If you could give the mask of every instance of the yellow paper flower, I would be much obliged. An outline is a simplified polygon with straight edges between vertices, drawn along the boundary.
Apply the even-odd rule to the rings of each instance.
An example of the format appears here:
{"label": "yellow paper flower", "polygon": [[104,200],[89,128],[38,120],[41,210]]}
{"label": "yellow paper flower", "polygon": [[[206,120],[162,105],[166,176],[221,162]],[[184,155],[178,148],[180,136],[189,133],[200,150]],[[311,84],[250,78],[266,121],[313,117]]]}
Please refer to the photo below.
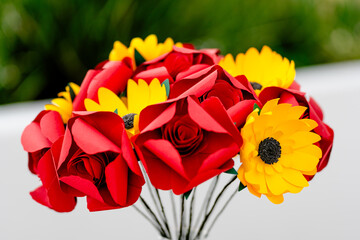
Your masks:
{"label": "yellow paper flower", "polygon": [[129,48],[128,48],[123,44],[119,41],[115,41],[112,51],[110,52],[109,59],[111,61],[120,61],[126,57],[130,57],[135,64],[135,49],[140,53],[143,58],[147,61],[154,59],[162,55],[171,51],[174,45],[178,47],[183,47],[182,43],[178,43],[174,44],[173,38],[167,38],[164,43],[158,43],[157,35],[151,34],[143,40],[140,38],[136,38],[132,39]]}
{"label": "yellow paper flower", "polygon": [[166,89],[165,84],[161,85],[159,80],[156,78],[151,81],[152,82],[148,85],[143,79],[139,79],[137,84],[134,80],[129,79],[127,86],[127,97],[119,97],[114,93],[110,90],[102,87],[98,89],[98,94],[99,104],[90,99],[85,99],[84,103],[87,111],[108,111],[116,113],[123,118],[129,137],[139,133],[138,122],[139,124],[139,115],[142,110],[147,106],[166,101],[167,99]]}
{"label": "yellow paper flower", "polygon": [[71,116],[73,108],[73,102],[72,102],[74,98],[79,92],[80,88],[77,84],[71,82],[66,86],[65,90],[67,91],[60,92],[58,95],[59,98],[56,98],[52,100],[52,104],[46,104],[45,107],[46,110],[51,110],[59,112],[61,116],[64,123],[66,124]]}
{"label": "yellow paper flower", "polygon": [[243,145],[240,150],[240,157],[242,164],[238,171],[238,177],[243,184],[248,187],[249,191],[256,196],[260,197],[263,193],[272,202],[278,204],[283,202],[283,194],[288,192],[297,193],[301,191],[304,187],[308,186],[308,182],[303,175],[314,175],[317,171],[317,164],[322,155],[321,149],[313,144],[319,141],[322,137],[311,131],[317,126],[316,122],[310,119],[299,119],[305,111],[307,107],[297,106],[292,107],[291,104],[278,104],[278,99],[274,99],[266,103],[258,115],[259,109],[255,109],[248,117],[245,126],[241,129],[241,134],[243,138]]}
{"label": "yellow paper flower", "polygon": [[266,87],[275,86],[284,88],[288,88],[293,83],[295,76],[295,66],[294,61],[288,62],[290,61],[272,50],[267,46],[263,46],[260,54],[256,48],[250,48],[245,54],[241,53],[237,55],[235,61],[231,54],[227,54],[218,64],[225,69],[231,76],[245,75],[253,87],[256,93],[259,94],[262,89]]}

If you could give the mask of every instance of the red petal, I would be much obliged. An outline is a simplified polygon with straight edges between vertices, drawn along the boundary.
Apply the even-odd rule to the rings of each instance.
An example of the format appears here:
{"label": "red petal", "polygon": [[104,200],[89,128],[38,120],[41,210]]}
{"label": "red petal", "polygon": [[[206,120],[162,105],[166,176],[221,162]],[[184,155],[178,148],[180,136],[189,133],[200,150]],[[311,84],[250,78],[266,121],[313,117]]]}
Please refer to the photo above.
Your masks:
{"label": "red petal", "polygon": [[84,105],[84,101],[87,96],[87,91],[91,82],[93,79],[101,70],[89,70],[86,75],[83,81],[82,82],[79,93],[78,94],[75,98],[73,104],[73,111],[82,111],[86,110]]}
{"label": "red petal", "polygon": [[115,202],[122,206],[125,206],[127,202],[128,182],[128,167],[121,155],[117,155],[119,156],[113,161],[109,164],[107,166],[105,170],[106,178],[106,183],[110,193],[112,197]]}
{"label": "red petal", "polygon": [[22,134],[21,138],[21,142],[25,151],[30,152],[34,152],[40,150],[44,148],[50,148],[52,143],[42,134],[41,129],[39,123],[33,122],[32,122],[25,128]]}
{"label": "red petal", "polygon": [[59,137],[63,136],[65,132],[65,128],[64,127],[63,122],[59,113],[55,111],[48,111],[43,117],[40,121],[40,125],[42,134],[50,140],[50,142],[55,142]]}
{"label": "red petal", "polygon": [[244,125],[247,117],[253,110],[254,104],[259,102],[255,101],[257,100],[244,100],[240,102],[239,102],[233,106],[228,109],[227,111],[232,120],[237,127],[240,127]]}
{"label": "red petal", "polygon": [[198,97],[202,96],[205,93],[210,90],[213,85],[214,85],[217,78],[217,73],[216,71],[212,71],[212,67],[209,67],[202,70],[183,79],[177,81],[172,85],[172,89],[171,89],[169,98],[175,98],[180,97],[178,98],[194,95]]}
{"label": "red petal", "polygon": [[[43,191],[46,190],[47,199],[42,199],[41,201],[49,204],[51,208],[57,211],[63,212],[71,211],[75,207],[76,203],[76,199],[72,196],[62,191],[60,187],[60,183],[56,171],[56,167],[51,154],[49,150],[39,162],[38,167],[38,174],[43,184],[44,188],[45,189],[41,189],[41,194],[38,191],[34,196],[36,195],[38,200],[45,195]],[[61,141],[59,141],[53,144],[61,144]]]}
{"label": "red petal", "polygon": [[128,80],[131,76],[133,72],[131,68],[127,64],[122,61],[109,61],[103,66],[103,70],[93,77],[87,91],[87,98],[94,99],[92,100],[98,101],[98,90],[100,87],[104,87],[112,91],[117,94],[125,90],[126,85]]}
{"label": "red petal", "polygon": [[182,164],[182,160],[180,155],[170,142],[167,141],[162,139],[150,139],[144,143],[144,147],[146,148],[153,154],[166,164],[173,170],[182,176],[182,177],[187,178],[187,176]]}
{"label": "red petal", "polygon": [[165,81],[163,80],[169,79],[170,83],[174,82],[173,81],[173,79],[166,68],[167,67],[157,67],[159,68],[155,68],[147,70],[140,72],[133,77],[134,79],[135,80],[142,79],[148,83],[148,84],[155,78],[159,79],[160,82]]}
{"label": "red petal", "polygon": [[94,154],[102,152],[110,151],[120,153],[121,149],[100,132],[88,123],[80,118],[75,119],[71,129],[74,140],[81,149],[88,154]]}
{"label": "red petal", "polygon": [[[195,122],[203,129],[208,131],[227,134],[228,133],[216,120],[197,103],[191,98],[187,98],[188,102],[188,113],[191,119]],[[220,101],[216,98],[211,98],[216,101]],[[225,109],[225,115],[227,115]],[[215,102],[213,101],[211,100],[211,102]]]}
{"label": "red petal", "polygon": [[139,128],[141,132],[145,132],[154,130],[155,129],[160,127],[172,119],[175,114],[176,108],[176,103],[174,103],[170,101],[159,104],[149,106],[142,110],[140,114],[139,121]]}
{"label": "red petal", "polygon": [[74,188],[83,193],[87,196],[89,196],[101,202],[105,202],[104,201],[97,188],[92,182],[86,179],[76,176],[66,176],[59,179],[63,182]]}

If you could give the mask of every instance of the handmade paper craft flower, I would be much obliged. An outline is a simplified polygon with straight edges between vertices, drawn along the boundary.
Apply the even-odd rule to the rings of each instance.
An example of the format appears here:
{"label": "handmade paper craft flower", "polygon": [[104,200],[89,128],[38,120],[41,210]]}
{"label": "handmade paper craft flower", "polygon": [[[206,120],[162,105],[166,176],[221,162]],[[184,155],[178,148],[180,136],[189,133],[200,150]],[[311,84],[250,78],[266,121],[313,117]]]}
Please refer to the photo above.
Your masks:
{"label": "handmade paper craft flower", "polygon": [[243,125],[247,116],[253,109],[254,103],[258,102],[256,94],[255,94],[245,76],[239,76],[236,78],[231,76],[219,66],[212,66],[192,74],[184,78],[178,80],[172,85],[169,98],[185,97],[186,96],[195,95],[201,101],[211,97],[217,97],[221,102],[232,118],[234,123],[238,126]]}
{"label": "handmade paper craft flower", "polygon": [[88,71],[81,85],[79,93],[75,99],[73,105],[73,111],[85,111],[84,101],[86,97],[98,102],[98,91],[101,86],[110,90],[116,94],[119,94],[125,90],[127,83],[128,79],[130,79],[133,73],[130,62],[125,59],[122,61],[105,61],[101,63],[94,69]]}
{"label": "handmade paper craft flower", "polygon": [[255,109],[248,117],[245,125],[242,129],[241,134],[243,138],[243,145],[240,150],[240,159],[242,163],[238,171],[238,177],[243,185],[247,186],[251,193],[259,197],[263,194],[267,196],[270,201],[277,204],[283,202],[283,194],[288,192],[297,193],[309,184],[304,175],[314,175],[317,170],[317,165],[322,155],[321,149],[314,144],[322,138],[312,131],[317,125],[316,121],[309,119],[299,119],[307,109],[301,106],[291,106],[291,104],[278,104],[279,99],[274,99],[269,101],[264,105],[259,115],[259,109]]}
{"label": "handmade paper craft flower", "polygon": [[218,64],[221,66],[233,76],[245,75],[258,95],[262,89],[271,86],[276,86],[284,88],[289,88],[293,82],[295,77],[295,65],[293,61],[289,62],[288,59],[271,50],[268,46],[264,46],[259,54],[257,48],[250,48],[245,54],[241,53],[237,55],[235,61],[231,54],[227,54]]}
{"label": "handmade paper craft flower", "polygon": [[178,43],[174,44],[173,38],[167,38],[164,43],[158,43],[157,35],[151,34],[143,40],[140,38],[136,38],[132,39],[129,48],[128,48],[123,44],[119,41],[115,41],[112,51],[110,52],[109,59],[111,61],[120,61],[127,57],[131,58],[135,67],[135,60],[136,56],[135,49],[139,53],[144,60],[147,61],[154,59],[162,55],[171,51],[173,46],[182,47],[182,43]]}
{"label": "handmade paper craft flower", "polygon": [[[306,93],[291,89],[285,89],[277,87],[270,87],[265,89],[260,93],[259,98],[261,103],[264,104],[272,99],[279,98],[279,103],[288,103],[294,106],[303,106],[307,108],[307,109],[301,118],[308,118],[313,120],[317,122],[318,126],[313,131],[320,136],[321,140],[317,144],[321,149],[323,154],[319,162],[317,167],[317,171],[320,172],[328,163],[333,144],[334,134],[333,129],[323,122],[323,114],[321,109],[312,97],[309,101],[305,98],[305,94]],[[305,176],[309,180],[313,178],[313,176]]]}
{"label": "handmade paper craft flower", "polygon": [[[74,209],[78,197],[86,197],[88,210],[93,211],[108,210],[130,206],[139,200],[135,207],[157,230],[164,239],[181,239],[201,239],[208,234],[217,219],[237,192],[247,188],[253,194],[259,197],[264,194],[273,203],[283,203],[283,193],[297,193],[307,186],[312,177],[327,165],[332,147],[334,135],[333,130],[323,122],[323,111],[311,97],[309,101],[295,81],[294,63],[274,52],[265,45],[260,52],[252,47],[244,54],[238,54],[235,61],[231,54],[223,57],[218,49],[196,49],[190,44],[176,43],[170,38],[159,44],[156,35],[150,35],[144,39],[134,38],[128,47],[117,41],[107,60],[88,71],[80,87],[72,83],[55,99],[24,130],[21,141],[24,148],[28,153],[30,171],[40,178],[42,185],[30,193],[32,198],[39,203],[59,212],[67,212]],[[180,195],[180,225],[169,223],[163,199],[165,195],[158,190],[172,190],[172,194]],[[198,186],[211,179],[209,187],[196,223],[192,225],[193,208],[198,194]],[[149,178],[148,189],[153,202],[149,202],[146,195],[140,197],[145,177]],[[241,164],[237,172],[234,167],[235,156],[240,154]],[[228,200],[217,201],[232,189]],[[241,182],[238,187],[232,185],[238,178]],[[171,202],[175,211],[175,200]],[[157,211],[153,211],[154,203]]]}
{"label": "handmade paper craft flower", "polygon": [[134,204],[140,196],[144,180],[134,152],[125,130],[123,120],[117,114],[109,112],[77,112],[74,117],[69,120],[67,129],[65,133],[63,144],[60,157],[58,164],[58,169],[60,180],[70,186],[67,190],[77,196],[87,196],[88,210],[93,211],[125,207]]}
{"label": "handmade paper craft flower", "polygon": [[233,162],[232,158],[236,155],[241,144],[241,138],[238,131],[227,114],[220,101],[216,98],[211,98],[200,103],[191,97],[186,97],[147,107],[140,113],[140,133],[134,140],[137,153],[146,170],[152,184],[156,188],[164,190],[172,189],[175,194],[182,194],[190,190],[201,183],[229,169],[233,166]]}
{"label": "handmade paper craft flower", "polygon": [[216,55],[220,52],[216,49],[210,49],[196,50],[185,47],[181,48],[174,46],[172,51],[157,58],[153,60],[145,62],[137,68],[134,75],[133,79],[143,79],[146,81],[150,81],[155,77],[162,81],[169,78],[170,84],[178,80],[194,73],[208,67],[218,63],[219,59],[218,55]]}
{"label": "handmade paper craft flower", "polygon": [[66,185],[60,182],[57,172],[57,165],[60,154],[60,151],[63,138],[65,132],[63,123],[59,113],[55,111],[41,111],[35,120],[26,127],[22,135],[21,140],[24,150],[28,152],[29,158],[29,168],[31,172],[38,175],[43,185],[30,193],[33,199],[41,204],[59,212],[67,212],[73,210],[76,204],[76,200],[74,196],[63,191],[60,185]]}
{"label": "handmade paper craft flower", "polygon": [[139,117],[141,110],[148,106],[166,101],[167,97],[166,89],[165,85],[161,85],[158,79],[153,79],[149,85],[144,81],[140,79],[137,83],[130,79],[127,85],[127,97],[119,97],[111,91],[105,88],[99,88],[98,94],[99,104],[94,101],[90,99],[85,99],[85,106],[87,111],[108,111],[116,113],[123,118],[125,125],[126,130],[130,136],[136,135],[139,131],[138,127]]}
{"label": "handmade paper craft flower", "polygon": [[77,84],[70,82],[63,92],[60,92],[58,95],[59,98],[56,98],[52,100],[52,104],[46,104],[45,107],[46,110],[51,110],[59,112],[64,123],[66,124],[68,120],[71,116],[73,108],[73,101],[78,93],[79,93],[80,88]]}

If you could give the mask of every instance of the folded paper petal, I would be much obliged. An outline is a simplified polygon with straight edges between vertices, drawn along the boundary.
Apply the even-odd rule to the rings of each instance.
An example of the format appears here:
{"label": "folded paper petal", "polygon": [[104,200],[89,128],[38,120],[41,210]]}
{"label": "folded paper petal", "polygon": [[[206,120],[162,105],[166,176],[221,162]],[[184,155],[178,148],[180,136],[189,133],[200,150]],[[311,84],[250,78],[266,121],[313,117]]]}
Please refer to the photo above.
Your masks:
{"label": "folded paper petal", "polygon": [[60,186],[60,182],[57,171],[55,162],[59,154],[58,147],[62,143],[62,139],[59,139],[54,145],[52,149],[54,151],[47,151],[45,155],[41,158],[38,164],[37,171],[38,169],[38,175],[44,185],[31,193],[33,199],[46,206],[56,211],[61,212],[68,212],[73,210],[76,204],[76,200],[74,196],[66,193],[62,190]]}
{"label": "folded paper petal", "polygon": [[102,64],[97,66],[97,69],[89,71],[84,79],[79,92],[74,101],[73,106],[73,111],[81,111],[85,110],[84,101],[87,97],[88,98],[98,102],[98,91],[100,87],[104,87],[108,89],[117,94],[119,94],[124,91],[128,80],[133,73],[131,64],[126,57],[123,61],[106,61]]}

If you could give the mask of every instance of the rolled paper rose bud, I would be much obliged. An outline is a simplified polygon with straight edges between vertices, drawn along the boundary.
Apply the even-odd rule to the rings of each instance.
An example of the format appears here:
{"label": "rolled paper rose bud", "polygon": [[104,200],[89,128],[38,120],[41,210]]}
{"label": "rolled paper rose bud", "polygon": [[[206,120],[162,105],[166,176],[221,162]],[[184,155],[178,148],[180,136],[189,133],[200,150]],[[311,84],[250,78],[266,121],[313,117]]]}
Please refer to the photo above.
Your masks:
{"label": "rolled paper rose bud", "polygon": [[238,152],[242,142],[239,132],[228,115],[220,101],[216,98],[211,98],[206,100],[200,104],[197,100],[192,97],[185,97],[146,107],[141,113],[139,125],[140,129],[140,134],[133,138],[135,148],[141,161],[144,166],[152,184],[156,188],[164,190],[168,190],[172,189],[175,194],[182,194],[205,181],[229,169],[233,166],[233,158]]}
{"label": "rolled paper rose bud", "polygon": [[140,195],[144,181],[138,162],[127,134],[122,118],[117,114],[110,112],[74,112],[75,116],[69,120],[68,127],[65,134],[58,170],[60,179],[62,181],[71,187],[70,192],[77,196],[86,196],[88,209],[92,211],[120,208],[129,206],[135,203],[138,199]]}

